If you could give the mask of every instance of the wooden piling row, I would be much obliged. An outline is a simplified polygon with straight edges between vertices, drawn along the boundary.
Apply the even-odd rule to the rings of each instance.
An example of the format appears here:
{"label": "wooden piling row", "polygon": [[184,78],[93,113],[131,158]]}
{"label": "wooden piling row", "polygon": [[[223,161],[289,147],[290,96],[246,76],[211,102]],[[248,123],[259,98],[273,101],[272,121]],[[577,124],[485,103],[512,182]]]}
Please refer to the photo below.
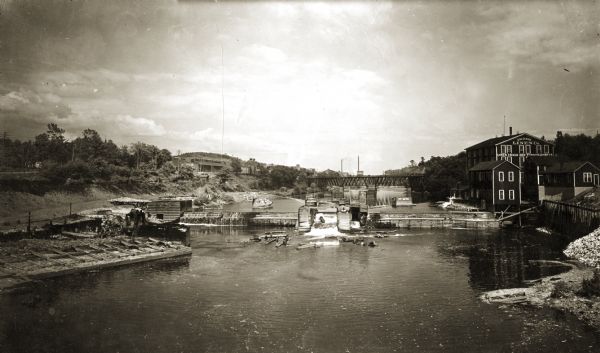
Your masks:
{"label": "wooden piling row", "polygon": [[500,228],[500,223],[492,217],[488,217],[488,215],[480,216],[473,216],[469,217],[464,214],[441,214],[434,213],[430,214],[380,214],[380,217],[374,222],[375,227],[380,228]]}
{"label": "wooden piling row", "polygon": [[180,222],[187,224],[207,224],[225,226],[246,226],[250,225],[273,226],[288,226],[292,227],[296,225],[298,217],[296,213],[276,212],[185,212]]}
{"label": "wooden piling row", "polygon": [[588,207],[560,202],[554,201],[544,200],[542,204],[543,216],[543,221],[544,225],[553,229],[561,233],[569,235],[576,238],[587,234],[600,226],[600,210]]}

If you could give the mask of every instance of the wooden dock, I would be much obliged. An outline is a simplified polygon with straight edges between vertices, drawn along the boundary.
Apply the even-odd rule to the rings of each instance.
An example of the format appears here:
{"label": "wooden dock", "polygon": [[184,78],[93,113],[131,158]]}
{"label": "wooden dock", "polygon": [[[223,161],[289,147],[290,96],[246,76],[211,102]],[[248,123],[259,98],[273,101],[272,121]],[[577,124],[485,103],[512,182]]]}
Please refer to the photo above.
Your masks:
{"label": "wooden dock", "polygon": [[376,228],[499,228],[501,224],[492,213],[486,212],[473,212],[434,210],[427,212],[412,212],[408,211],[394,212],[388,210],[375,213],[371,213],[371,217]]}
{"label": "wooden dock", "polygon": [[6,245],[0,248],[0,292],[16,287],[35,280],[66,275],[79,272],[126,265],[143,262],[191,255],[192,249],[179,242],[162,241],[150,238],[138,238],[134,240],[124,236],[99,239],[71,240],[66,241],[54,240],[31,239],[17,242],[11,246]]}
{"label": "wooden dock", "polygon": [[186,224],[205,224],[225,226],[279,226],[292,227],[296,226],[298,215],[296,212],[242,212],[220,211],[207,211],[203,212],[185,212],[181,219],[181,223]]}

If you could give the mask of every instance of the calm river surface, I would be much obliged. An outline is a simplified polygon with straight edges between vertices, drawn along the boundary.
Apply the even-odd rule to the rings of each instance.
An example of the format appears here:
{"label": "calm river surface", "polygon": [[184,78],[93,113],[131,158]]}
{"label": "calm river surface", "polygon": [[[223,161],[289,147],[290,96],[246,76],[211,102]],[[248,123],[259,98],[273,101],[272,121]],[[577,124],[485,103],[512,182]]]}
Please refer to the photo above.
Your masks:
{"label": "calm river surface", "polygon": [[403,230],[396,236],[377,240],[379,247],[371,248],[345,243],[338,247],[297,250],[291,247],[277,249],[269,245],[240,243],[259,229],[214,228],[192,228],[193,255],[185,260],[151,263],[43,281],[21,292],[0,295],[0,352],[600,352],[600,336],[568,316],[546,309],[507,307],[482,303],[478,298],[483,290],[520,286],[523,281],[559,272],[562,268],[536,267],[528,260],[560,258],[560,244],[553,244],[546,235],[505,231],[441,230]]}

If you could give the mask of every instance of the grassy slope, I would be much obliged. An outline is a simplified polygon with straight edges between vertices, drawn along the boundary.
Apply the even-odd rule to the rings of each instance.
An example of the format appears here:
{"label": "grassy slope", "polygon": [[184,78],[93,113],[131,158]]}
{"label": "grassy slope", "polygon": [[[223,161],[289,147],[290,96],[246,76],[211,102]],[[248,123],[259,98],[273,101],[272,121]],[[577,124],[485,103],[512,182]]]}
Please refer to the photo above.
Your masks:
{"label": "grassy slope", "polygon": [[0,191],[0,229],[12,228],[19,223],[23,226],[27,223],[28,214],[29,210],[33,221],[42,220],[36,224],[41,225],[50,219],[68,215],[70,203],[73,213],[92,208],[107,207],[110,199],[123,196],[135,196],[140,198],[151,199],[164,195],[191,195],[200,196],[207,193],[221,196],[224,191],[250,191],[250,186],[256,179],[251,176],[235,176],[225,186],[221,186],[216,178],[210,178],[208,184],[204,185],[201,180],[188,180],[176,182],[167,181],[162,183],[158,189],[154,184],[151,188],[142,186],[121,188],[113,186],[92,186],[80,191],[53,190],[43,193],[34,193],[6,190]]}

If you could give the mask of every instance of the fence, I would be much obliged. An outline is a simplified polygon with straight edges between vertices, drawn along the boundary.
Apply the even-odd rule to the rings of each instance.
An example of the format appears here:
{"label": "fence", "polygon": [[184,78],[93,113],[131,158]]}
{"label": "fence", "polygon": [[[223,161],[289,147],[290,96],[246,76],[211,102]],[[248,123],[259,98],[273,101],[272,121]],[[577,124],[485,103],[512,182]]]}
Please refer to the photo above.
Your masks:
{"label": "fence", "polygon": [[586,235],[600,226],[600,209],[596,209],[582,206],[554,201],[544,200],[542,204],[542,220],[544,225],[566,235],[576,238]]}

